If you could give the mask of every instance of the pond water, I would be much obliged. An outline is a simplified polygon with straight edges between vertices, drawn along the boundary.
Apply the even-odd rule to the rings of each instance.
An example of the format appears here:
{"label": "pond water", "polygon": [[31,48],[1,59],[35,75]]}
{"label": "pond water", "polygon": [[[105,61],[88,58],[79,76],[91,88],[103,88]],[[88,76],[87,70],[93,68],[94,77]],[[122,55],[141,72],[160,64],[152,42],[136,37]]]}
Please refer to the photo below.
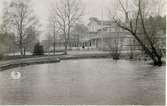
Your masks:
{"label": "pond water", "polygon": [[[0,72],[0,104],[28,104],[33,105],[37,104],[41,105],[60,104],[70,104],[72,105],[77,104],[103,105],[107,104],[116,105],[120,105],[124,104],[129,105],[136,105],[134,104],[147,105],[157,104],[161,105],[165,104],[165,66],[161,67],[155,67],[139,62],[130,61],[122,60],[115,62],[110,59],[85,59],[83,60],[73,60],[61,61],[60,63],[48,64],[36,65],[21,67]],[[21,78],[16,80],[11,78],[11,71],[19,71],[21,74]]]}

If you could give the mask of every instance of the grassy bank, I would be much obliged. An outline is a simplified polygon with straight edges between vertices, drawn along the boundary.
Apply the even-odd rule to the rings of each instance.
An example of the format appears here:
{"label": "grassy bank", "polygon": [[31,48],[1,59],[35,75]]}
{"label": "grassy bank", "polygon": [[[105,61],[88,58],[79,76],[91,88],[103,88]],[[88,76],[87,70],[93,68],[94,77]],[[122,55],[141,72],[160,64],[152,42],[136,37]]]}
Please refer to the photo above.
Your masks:
{"label": "grassy bank", "polygon": [[2,60],[4,61],[0,61],[0,70],[4,70],[13,68],[23,66],[38,64],[53,63],[60,62],[60,60],[65,60],[76,59],[80,59],[95,58],[111,58],[111,55],[109,54],[103,53],[105,54],[88,54],[72,55],[63,55],[47,56],[32,56],[20,57],[22,56],[14,57],[9,57],[5,59]]}
{"label": "grassy bank", "polygon": [[[21,57],[23,56],[9,56],[4,57],[2,61],[0,61],[0,70],[4,70],[17,67],[31,65],[38,64],[53,63],[60,62],[62,60],[79,59],[100,58],[112,58],[112,55],[110,53],[106,53],[106,52],[104,53],[72,53],[67,55],[59,54],[55,55],[51,55],[47,56],[48,55],[38,56],[30,56],[32,55]],[[120,57],[120,59],[124,59],[129,60],[131,59],[128,59],[128,55],[122,54]],[[151,64],[150,61],[148,61],[145,63]],[[136,61],[136,59],[133,60]],[[165,66],[165,61],[164,64]]]}

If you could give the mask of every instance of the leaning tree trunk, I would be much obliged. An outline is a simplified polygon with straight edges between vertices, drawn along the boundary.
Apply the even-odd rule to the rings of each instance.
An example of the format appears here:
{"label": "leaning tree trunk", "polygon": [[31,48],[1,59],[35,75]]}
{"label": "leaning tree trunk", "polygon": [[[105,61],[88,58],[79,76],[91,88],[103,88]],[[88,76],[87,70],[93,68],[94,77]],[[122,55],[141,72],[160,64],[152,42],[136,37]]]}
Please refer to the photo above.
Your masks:
{"label": "leaning tree trunk", "polygon": [[[144,35],[145,35],[149,43],[151,48],[150,47],[151,51],[150,49],[151,54],[150,53],[148,54],[152,59],[154,63],[155,67],[156,65],[161,66],[162,64],[162,62],[160,54],[158,53],[156,48],[155,48],[153,43],[146,29],[144,19],[142,12],[141,3],[141,1],[139,0],[139,13],[142,27]],[[148,49],[149,51],[149,48],[147,48]]]}
{"label": "leaning tree trunk", "polygon": [[161,56],[159,57],[157,57],[155,61],[154,59],[154,65],[157,66],[162,66],[163,62],[162,61]]}
{"label": "leaning tree trunk", "polygon": [[[132,35],[135,37],[136,40],[138,41],[142,48],[143,48],[143,50],[144,50],[145,54],[147,54],[152,60],[155,66],[161,66],[162,64],[161,56],[158,55],[157,52],[155,52],[155,47],[154,50],[150,50],[148,47],[146,47],[146,45],[141,41],[136,34],[137,34],[130,31]],[[153,48],[152,48],[153,49]],[[156,53],[156,54],[155,54]]]}

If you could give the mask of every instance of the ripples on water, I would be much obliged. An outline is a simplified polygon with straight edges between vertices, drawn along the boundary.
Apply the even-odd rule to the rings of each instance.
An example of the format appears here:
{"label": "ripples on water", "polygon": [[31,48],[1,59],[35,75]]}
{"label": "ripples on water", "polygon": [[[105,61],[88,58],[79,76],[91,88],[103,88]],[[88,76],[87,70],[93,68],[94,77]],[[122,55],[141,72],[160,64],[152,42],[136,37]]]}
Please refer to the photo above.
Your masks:
{"label": "ripples on water", "polygon": [[[157,104],[161,105],[165,104],[165,66],[161,67],[153,67],[142,63],[130,61],[126,61],[122,60],[115,62],[109,59],[87,59],[83,60],[73,60],[63,61],[59,63],[51,64],[46,64],[29,66],[17,68],[0,72],[0,104],[47,104],[45,105],[54,104],[104,104],[102,105],[109,104],[115,105],[128,104],[135,104],[146,105]],[[21,72],[22,76],[19,80],[13,80],[10,76],[11,71],[17,71]]]}

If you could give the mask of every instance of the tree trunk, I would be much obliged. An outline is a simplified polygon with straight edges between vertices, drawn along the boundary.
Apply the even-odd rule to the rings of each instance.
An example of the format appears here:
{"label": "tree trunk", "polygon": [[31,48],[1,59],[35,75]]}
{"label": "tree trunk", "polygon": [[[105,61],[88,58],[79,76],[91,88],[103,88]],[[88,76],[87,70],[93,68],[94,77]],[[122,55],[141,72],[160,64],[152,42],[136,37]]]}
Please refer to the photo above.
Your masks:
{"label": "tree trunk", "polygon": [[24,46],[24,57],[26,54],[26,48]]}
{"label": "tree trunk", "polygon": [[22,37],[20,37],[20,45],[19,43],[20,49],[19,47],[20,51],[20,55],[23,56],[24,55],[23,50]]}
{"label": "tree trunk", "polygon": [[22,57],[24,53],[23,52],[22,47],[20,47],[20,54]]}
{"label": "tree trunk", "polygon": [[55,43],[52,45],[54,45],[53,48],[53,52],[55,56],[56,51],[55,47]]}
{"label": "tree trunk", "polygon": [[65,46],[64,55],[67,55],[67,42],[65,42]]}
{"label": "tree trunk", "polygon": [[154,64],[154,66],[161,66],[162,64],[161,56],[160,56],[157,54],[155,55],[156,52],[148,50],[150,49],[146,47],[143,43],[137,36],[135,33],[131,32],[131,33],[136,39],[139,43],[145,52],[145,54],[147,54],[152,60]]}
{"label": "tree trunk", "polygon": [[162,66],[163,62],[162,62],[161,58],[156,58],[158,59],[153,61],[155,67],[156,66]]}
{"label": "tree trunk", "polygon": [[54,26],[54,33],[53,31],[54,37],[53,48],[54,56],[56,52],[56,37],[55,33],[56,35],[55,28],[55,23]]}
{"label": "tree trunk", "polygon": [[67,38],[65,33],[64,37],[65,35],[65,39],[64,46],[65,46],[64,55],[67,55],[67,51],[68,47],[67,48],[68,44]]}

